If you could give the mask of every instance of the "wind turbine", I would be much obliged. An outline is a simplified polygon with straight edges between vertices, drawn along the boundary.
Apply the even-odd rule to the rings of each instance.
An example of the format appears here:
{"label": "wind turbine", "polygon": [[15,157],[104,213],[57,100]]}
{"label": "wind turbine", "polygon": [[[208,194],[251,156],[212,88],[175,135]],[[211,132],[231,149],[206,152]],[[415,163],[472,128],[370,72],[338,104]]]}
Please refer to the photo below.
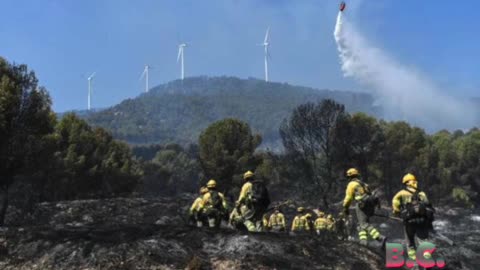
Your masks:
{"label": "wind turbine", "polygon": [[268,50],[269,44],[269,30],[270,28],[268,27],[265,35],[264,42],[261,44],[258,45],[264,47],[264,59],[265,77],[265,81],[268,82],[268,59],[270,56]]}
{"label": "wind turbine", "polygon": [[90,112],[91,106],[91,84],[92,80],[95,75],[96,72],[94,72],[88,77],[87,81],[88,79],[88,106],[87,108]]}
{"label": "wind turbine", "polygon": [[145,77],[145,92],[146,94],[149,90],[149,69],[152,67],[148,65],[145,65],[144,71],[143,72],[140,78],[140,80],[144,78],[142,77]]}
{"label": "wind turbine", "polygon": [[186,43],[182,43],[178,45],[178,51],[177,62],[181,61],[181,80],[184,80],[184,50],[187,45]]}

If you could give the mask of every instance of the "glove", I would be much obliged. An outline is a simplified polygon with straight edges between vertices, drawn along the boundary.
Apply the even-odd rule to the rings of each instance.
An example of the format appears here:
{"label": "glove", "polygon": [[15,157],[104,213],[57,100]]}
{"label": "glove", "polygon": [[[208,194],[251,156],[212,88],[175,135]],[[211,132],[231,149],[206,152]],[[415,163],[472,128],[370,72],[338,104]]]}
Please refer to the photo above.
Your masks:
{"label": "glove", "polygon": [[349,215],[349,208],[348,207],[344,207],[342,214],[345,218],[346,217]]}

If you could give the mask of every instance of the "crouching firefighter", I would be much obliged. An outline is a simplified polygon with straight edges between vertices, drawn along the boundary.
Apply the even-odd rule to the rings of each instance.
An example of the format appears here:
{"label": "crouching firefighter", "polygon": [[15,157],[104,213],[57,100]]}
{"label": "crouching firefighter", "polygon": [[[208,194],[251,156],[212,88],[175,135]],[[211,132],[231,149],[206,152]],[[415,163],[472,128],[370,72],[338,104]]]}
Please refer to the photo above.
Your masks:
{"label": "crouching firefighter", "polygon": [[275,207],[274,209],[274,213],[269,217],[268,226],[269,229],[274,232],[286,232],[286,225],[285,218],[279,207]]}
{"label": "crouching firefighter", "polygon": [[240,215],[244,225],[248,231],[253,232],[258,232],[262,231],[262,219],[264,214],[270,203],[269,193],[262,181],[254,179],[254,172],[248,171],[242,176],[245,182],[242,187],[238,200],[236,202],[236,210]]}
{"label": "crouching firefighter", "polygon": [[402,181],[405,187],[401,190],[393,197],[392,204],[393,214],[397,216],[401,216],[404,221],[404,227],[405,235],[408,245],[408,255],[410,259],[415,260],[416,249],[417,245],[425,241],[428,241],[429,234],[429,230],[433,229],[432,225],[434,218],[434,214],[435,210],[429,202],[426,194],[422,191],[418,190],[416,177],[412,174],[408,173],[403,177]]}
{"label": "crouching firefighter", "polygon": [[208,192],[204,195],[199,207],[199,212],[206,216],[210,228],[219,228],[221,223],[222,218],[227,214],[227,204],[223,194],[216,190],[216,182],[214,179],[210,179],[207,184]]}
{"label": "crouching firefighter", "polygon": [[311,218],[311,214],[305,214],[305,211],[306,212],[304,207],[298,207],[297,210],[297,214],[293,220],[292,223],[291,230],[292,234],[296,235],[299,234],[309,234],[311,229],[310,224],[307,218],[307,215],[310,215]]}
{"label": "crouching firefighter", "polygon": [[208,192],[208,188],[206,187],[201,187],[200,190],[200,196],[196,198],[191,207],[189,211],[189,220],[191,220],[197,227],[201,227],[206,224],[206,220],[202,214],[200,210],[200,205],[204,195]]}
{"label": "crouching firefighter", "polygon": [[327,230],[328,222],[328,221],[325,217],[325,213],[321,211],[318,211],[317,216],[318,216],[314,224],[315,230],[317,235],[321,235],[325,231]]}
{"label": "crouching firefighter", "polygon": [[360,180],[360,174],[356,168],[352,168],[347,171],[347,176],[349,183],[346,189],[346,193],[343,204],[343,216],[348,216],[350,204],[354,201],[356,202],[355,208],[358,224],[358,233],[360,244],[367,245],[369,236],[373,239],[381,242],[383,248],[387,239],[369,222],[370,217],[374,215],[375,208],[379,203],[379,199],[374,195],[372,193],[368,185]]}

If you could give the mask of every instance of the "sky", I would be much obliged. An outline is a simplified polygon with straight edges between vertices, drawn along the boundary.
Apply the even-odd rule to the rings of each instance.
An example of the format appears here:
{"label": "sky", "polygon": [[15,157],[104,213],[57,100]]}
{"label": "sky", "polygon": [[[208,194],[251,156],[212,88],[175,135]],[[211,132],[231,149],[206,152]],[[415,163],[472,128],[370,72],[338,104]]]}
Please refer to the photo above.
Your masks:
{"label": "sky", "polygon": [[[270,80],[324,89],[359,91],[369,91],[354,79],[343,76],[333,32],[340,0],[150,0],[2,0],[0,23],[0,56],[19,64],[26,64],[36,72],[41,84],[47,88],[52,98],[54,111],[60,112],[87,107],[87,77],[94,71],[92,107],[101,108],[112,106],[127,98],[134,98],[144,91],[144,84],[140,79],[145,63],[153,67],[150,71],[150,85],[153,86],[180,78],[180,67],[176,61],[179,42],[187,42],[188,46],[185,50],[185,76],[230,76],[263,78],[263,48],[257,45],[263,41],[266,29],[270,27]],[[480,37],[478,33],[480,1],[466,0],[459,3],[454,1],[412,0],[391,1],[387,0],[348,0],[346,13],[366,38],[405,66],[410,67],[433,81],[444,92],[457,97],[480,96],[480,74],[479,59]]]}

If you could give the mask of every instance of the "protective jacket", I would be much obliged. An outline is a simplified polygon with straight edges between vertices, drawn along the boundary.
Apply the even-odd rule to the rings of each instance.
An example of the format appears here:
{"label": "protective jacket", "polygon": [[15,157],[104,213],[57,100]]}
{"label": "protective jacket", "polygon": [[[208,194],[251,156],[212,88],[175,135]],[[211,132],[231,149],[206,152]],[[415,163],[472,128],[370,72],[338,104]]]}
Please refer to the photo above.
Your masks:
{"label": "protective jacket", "polygon": [[293,232],[304,231],[310,231],[310,227],[308,223],[308,221],[305,215],[296,215],[292,223],[291,231]]}
{"label": "protective jacket", "polygon": [[327,218],[327,225],[326,229],[330,231],[333,231],[335,228],[335,220],[332,218]]}
{"label": "protective jacket", "polygon": [[[401,190],[393,197],[392,202],[392,207],[394,214],[400,214],[401,210],[409,203],[412,201],[412,197],[413,195],[416,191],[414,188],[410,187],[406,187],[405,189]],[[421,191],[418,194],[420,200],[428,204],[428,199],[425,193]]]}
{"label": "protective jacket", "polygon": [[[203,211],[205,212],[213,208],[214,208],[214,206],[212,200],[212,191],[209,191],[209,192],[203,195],[203,199],[201,201],[199,205],[199,211]],[[227,204],[224,196],[222,193],[218,192],[218,195],[221,201],[221,209],[216,209],[222,211],[227,210]]]}
{"label": "protective jacket", "polygon": [[268,227],[274,229],[282,229],[284,230],[286,228],[285,219],[284,215],[282,213],[278,212],[279,213],[274,213],[270,216],[268,224]]}
{"label": "protective jacket", "polygon": [[315,230],[323,230],[327,229],[329,223],[327,219],[322,217],[320,217],[316,219],[314,224],[315,228]]}
{"label": "protective jacket", "polygon": [[368,185],[362,182],[359,179],[355,178],[347,185],[345,197],[343,203],[343,207],[346,208],[350,207],[352,201],[360,202],[363,199],[369,194],[370,194],[370,190]]}
{"label": "protective jacket", "polygon": [[192,205],[190,209],[190,214],[192,215],[198,213],[198,212],[200,208],[200,204],[203,198],[203,196],[198,196],[200,197],[196,198]]}
{"label": "protective jacket", "polygon": [[242,187],[239,197],[238,201],[237,199],[237,204],[241,205],[250,203],[252,188],[252,183],[249,181],[247,181]]}

